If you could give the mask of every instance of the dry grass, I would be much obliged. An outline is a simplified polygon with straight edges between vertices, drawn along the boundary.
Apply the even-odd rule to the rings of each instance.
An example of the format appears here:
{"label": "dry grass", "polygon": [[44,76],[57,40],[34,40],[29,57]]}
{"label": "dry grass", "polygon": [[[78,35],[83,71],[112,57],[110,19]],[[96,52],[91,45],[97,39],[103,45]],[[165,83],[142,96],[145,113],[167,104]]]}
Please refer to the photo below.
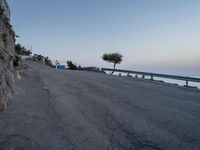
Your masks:
{"label": "dry grass", "polygon": [[0,99],[0,111],[4,110],[5,108],[6,110],[7,105],[5,101]]}

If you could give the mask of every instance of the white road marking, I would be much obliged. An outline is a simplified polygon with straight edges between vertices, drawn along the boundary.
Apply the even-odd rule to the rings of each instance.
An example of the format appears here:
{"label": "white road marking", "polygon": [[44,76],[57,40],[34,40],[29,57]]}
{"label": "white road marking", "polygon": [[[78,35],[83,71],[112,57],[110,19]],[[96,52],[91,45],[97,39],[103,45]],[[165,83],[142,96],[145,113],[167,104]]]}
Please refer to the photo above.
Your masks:
{"label": "white road marking", "polygon": [[32,71],[34,69],[28,69],[28,71]]}
{"label": "white road marking", "polygon": [[17,77],[20,81],[21,79],[21,75],[20,77],[19,71],[16,71],[17,75]]}

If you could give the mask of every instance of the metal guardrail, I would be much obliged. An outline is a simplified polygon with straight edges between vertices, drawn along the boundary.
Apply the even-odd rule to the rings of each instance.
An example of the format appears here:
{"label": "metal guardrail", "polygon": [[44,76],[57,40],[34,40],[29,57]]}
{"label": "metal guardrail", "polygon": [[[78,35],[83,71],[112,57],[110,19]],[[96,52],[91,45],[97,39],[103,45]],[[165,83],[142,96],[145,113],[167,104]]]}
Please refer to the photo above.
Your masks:
{"label": "metal guardrail", "polygon": [[181,76],[171,75],[162,74],[154,73],[143,72],[137,71],[126,70],[114,69],[116,70],[107,68],[101,68],[102,71],[112,71],[121,73],[134,74],[138,75],[142,75],[142,78],[146,78],[144,77],[147,76],[151,77],[151,79],[152,81],[154,77],[164,78],[168,79],[172,79],[184,81],[186,82],[186,86],[190,85],[187,83],[192,82],[196,82],[200,83],[200,78],[188,77]]}

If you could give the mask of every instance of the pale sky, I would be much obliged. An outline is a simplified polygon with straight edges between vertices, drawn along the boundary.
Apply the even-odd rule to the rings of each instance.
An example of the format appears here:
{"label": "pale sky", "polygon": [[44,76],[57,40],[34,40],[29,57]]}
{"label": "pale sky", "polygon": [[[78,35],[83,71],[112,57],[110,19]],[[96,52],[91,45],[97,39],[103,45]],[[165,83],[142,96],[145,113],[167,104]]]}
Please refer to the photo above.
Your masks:
{"label": "pale sky", "polygon": [[8,0],[11,9],[12,23],[15,31],[20,37],[17,41],[28,48],[33,47],[33,53],[38,53],[49,56],[53,60],[71,60],[83,66],[113,67],[111,64],[105,62],[101,59],[102,53],[119,52],[124,56],[124,61],[116,67],[123,69],[130,69],[134,70],[187,75],[200,74],[200,0]]}

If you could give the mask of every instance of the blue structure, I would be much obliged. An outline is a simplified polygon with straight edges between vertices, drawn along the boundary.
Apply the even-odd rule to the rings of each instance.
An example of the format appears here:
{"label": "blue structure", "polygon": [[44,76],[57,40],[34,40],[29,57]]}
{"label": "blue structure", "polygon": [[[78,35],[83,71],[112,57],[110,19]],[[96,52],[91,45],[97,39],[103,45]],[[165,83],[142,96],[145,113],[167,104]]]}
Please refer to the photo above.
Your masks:
{"label": "blue structure", "polygon": [[58,64],[57,69],[66,69],[65,66],[66,65],[59,65]]}

